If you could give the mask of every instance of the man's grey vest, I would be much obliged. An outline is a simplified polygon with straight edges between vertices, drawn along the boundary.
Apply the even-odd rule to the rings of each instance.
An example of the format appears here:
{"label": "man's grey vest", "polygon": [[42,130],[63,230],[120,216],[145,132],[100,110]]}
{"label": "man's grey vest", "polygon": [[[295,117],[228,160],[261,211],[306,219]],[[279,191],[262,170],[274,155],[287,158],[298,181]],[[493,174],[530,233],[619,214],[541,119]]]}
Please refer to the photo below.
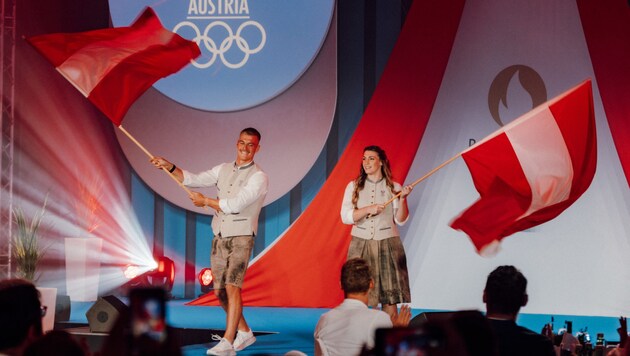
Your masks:
{"label": "man's grey vest", "polygon": [[[215,235],[221,234],[222,237],[256,235],[257,231],[259,214],[263,204],[265,196],[263,195],[254,202],[236,214],[227,214],[217,211],[212,221],[212,228]],[[235,197],[246,184],[249,178],[255,173],[261,171],[260,167],[254,163],[244,168],[238,168],[233,165],[227,164],[223,165],[219,172],[217,184],[218,199],[227,199]]]}

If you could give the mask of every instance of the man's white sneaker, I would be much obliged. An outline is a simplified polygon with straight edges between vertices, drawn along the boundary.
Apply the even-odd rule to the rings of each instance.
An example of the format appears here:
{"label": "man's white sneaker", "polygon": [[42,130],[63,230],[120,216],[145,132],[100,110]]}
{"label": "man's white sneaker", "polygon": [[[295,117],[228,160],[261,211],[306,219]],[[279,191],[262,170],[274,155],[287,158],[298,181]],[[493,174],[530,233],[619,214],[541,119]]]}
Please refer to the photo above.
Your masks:
{"label": "man's white sneaker", "polygon": [[239,351],[240,351],[253,344],[256,340],[252,330],[247,331],[242,331],[238,330],[234,342],[234,350]]}
{"label": "man's white sneaker", "polygon": [[233,346],[227,339],[223,338],[221,338],[220,342],[216,345],[210,349],[208,349],[206,353],[207,355],[226,356],[235,356],[236,354],[235,350]]}

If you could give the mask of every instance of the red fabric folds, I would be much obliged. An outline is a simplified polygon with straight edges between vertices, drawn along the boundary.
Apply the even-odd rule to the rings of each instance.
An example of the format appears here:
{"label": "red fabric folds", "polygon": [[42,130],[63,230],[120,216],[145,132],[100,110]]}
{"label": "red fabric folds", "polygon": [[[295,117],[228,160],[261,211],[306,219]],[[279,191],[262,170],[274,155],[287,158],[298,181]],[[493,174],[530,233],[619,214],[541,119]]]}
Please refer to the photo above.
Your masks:
{"label": "red fabric folds", "polygon": [[147,7],[130,27],[115,28],[96,30],[79,33],[58,33],[31,37],[26,40],[54,65],[57,70],[94,104],[115,124],[119,126],[129,108],[135,101],[142,94],[158,80],[178,71],[193,59],[200,55],[200,50],[196,43],[184,39],[178,35],[165,29],[152,9]]}
{"label": "red fabric folds", "polygon": [[[341,201],[346,184],[356,177],[361,161],[362,150],[366,145],[377,144],[386,149],[393,166],[393,173],[396,180],[403,182],[412,163],[432,110],[448,60],[463,9],[464,0],[442,2],[438,1],[416,1],[412,6],[396,45],[369,105],[338,163],[320,191],[296,222],[250,266],[243,285],[242,296],[245,305],[255,306],[306,307],[333,307],[343,299],[339,281],[340,268],[345,260],[350,238],[350,226],[342,224],[340,217]],[[188,303],[192,305],[219,305],[214,294],[208,294]]]}
{"label": "red fabric folds", "polygon": [[626,0],[607,0],[596,2],[585,0],[578,0],[577,3],[600,95],[612,136],[627,180],[630,188],[630,126],[627,121],[630,116],[630,7]]}
{"label": "red fabric folds", "polygon": [[480,199],[453,221],[451,227],[466,232],[480,253],[494,253],[501,239],[516,232],[530,228],[555,218],[578,199],[588,188],[595,174],[597,157],[596,133],[591,84],[589,80],[524,115],[467,150],[462,155],[470,171],[476,188],[480,194]]}

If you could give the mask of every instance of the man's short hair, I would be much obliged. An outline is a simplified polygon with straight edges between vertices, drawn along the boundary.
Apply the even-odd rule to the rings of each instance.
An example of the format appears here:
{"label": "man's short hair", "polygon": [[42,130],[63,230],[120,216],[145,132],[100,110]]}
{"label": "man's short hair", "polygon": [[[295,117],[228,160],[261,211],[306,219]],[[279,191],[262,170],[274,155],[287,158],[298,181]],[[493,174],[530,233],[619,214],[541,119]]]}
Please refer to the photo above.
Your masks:
{"label": "man's short hair", "polygon": [[353,258],[346,261],[342,267],[341,274],[341,285],[343,290],[346,295],[352,293],[362,293],[368,291],[370,287],[370,283],[372,279],[371,270],[366,261],[360,258]]}
{"label": "man's short hair", "polygon": [[31,282],[21,279],[5,279],[0,282],[0,350],[2,350],[20,345],[27,338],[30,327],[34,326],[37,334],[41,335],[42,331],[42,314],[40,298],[40,293]]}
{"label": "man's short hair", "polygon": [[488,311],[496,313],[516,314],[524,304],[526,296],[527,279],[520,271],[513,266],[508,265],[498,267],[490,273],[487,279],[485,290],[486,303]]}
{"label": "man's short hair", "polygon": [[259,142],[261,140],[261,136],[260,132],[256,129],[252,127],[248,127],[248,128],[243,129],[240,134],[242,134],[244,133],[251,136],[256,136],[258,139]]}

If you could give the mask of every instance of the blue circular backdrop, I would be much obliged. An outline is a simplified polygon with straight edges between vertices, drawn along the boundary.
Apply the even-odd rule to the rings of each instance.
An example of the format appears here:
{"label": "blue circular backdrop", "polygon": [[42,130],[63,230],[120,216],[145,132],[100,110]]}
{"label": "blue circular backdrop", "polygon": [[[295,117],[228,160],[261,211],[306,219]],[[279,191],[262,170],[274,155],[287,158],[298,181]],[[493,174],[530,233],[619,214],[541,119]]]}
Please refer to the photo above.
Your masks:
{"label": "blue circular backdrop", "polygon": [[146,0],[109,0],[111,15],[114,27],[129,26],[147,5],[154,9],[164,27],[188,39],[198,42],[202,55],[180,71],[155,83],[154,87],[165,95],[184,105],[207,111],[227,112],[250,108],[272,99],[292,85],[308,68],[321,48],[332,18],[334,7],[334,0],[175,0],[150,1]]}

